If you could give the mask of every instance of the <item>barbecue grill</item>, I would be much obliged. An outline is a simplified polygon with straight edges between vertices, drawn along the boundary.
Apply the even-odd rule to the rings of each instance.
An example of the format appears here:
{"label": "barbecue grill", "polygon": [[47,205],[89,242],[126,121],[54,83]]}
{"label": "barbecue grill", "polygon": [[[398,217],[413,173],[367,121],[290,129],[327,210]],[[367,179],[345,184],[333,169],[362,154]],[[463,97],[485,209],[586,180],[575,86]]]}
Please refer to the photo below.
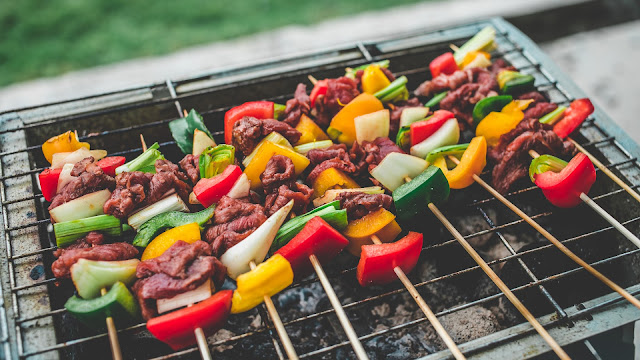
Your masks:
{"label": "barbecue grill", "polygon": [[[87,330],[66,313],[63,305],[74,289],[66,282],[57,283],[50,271],[55,243],[46,206],[37,183],[37,174],[48,165],[39,148],[46,139],[69,129],[79,130],[81,141],[131,159],[141,152],[139,133],[149,141],[158,141],[165,156],[177,162],[181,157],[166,125],[185,109],[194,108],[203,115],[217,142],[223,142],[223,118],[226,110],[245,101],[268,99],[282,104],[291,97],[297,83],[306,81],[309,74],[317,78],[341,76],[346,68],[388,58],[395,73],[408,76],[410,90],[428,78],[428,61],[447,50],[450,44],[460,45],[488,24],[497,29],[497,57],[503,57],[521,71],[535,76],[537,88],[562,106],[584,95],[529,38],[503,19],[497,18],[436,31],[423,31],[215,71],[186,79],[174,80],[67,101],[14,110],[0,114],[0,193],[3,243],[0,319],[1,354],[8,359],[37,358],[110,358],[107,334]],[[443,212],[549,331],[552,337],[575,357],[598,356],[588,338],[640,319],[640,311],[575,265],[477,184],[453,193]],[[425,232],[425,245],[417,268],[408,276],[467,357],[480,359],[531,358],[548,353],[550,349],[437,220],[427,217],[412,229]],[[398,283],[383,287],[361,288],[355,278],[356,258],[344,253],[324,268],[370,358],[447,359],[451,355],[405,289]],[[584,205],[567,211],[551,207],[536,186],[522,186],[507,197],[564,242],[569,248],[635,296],[640,292],[640,251]],[[352,349],[315,275],[292,285],[272,299],[301,358],[353,358]],[[215,358],[284,358],[284,351],[263,305],[249,312],[231,317],[227,326],[208,340]],[[640,184],[639,147],[597,107],[595,113],[583,125],[574,138],[634,188]],[[118,330],[124,358],[199,358],[197,347],[175,352],[153,338],[140,323]],[[640,205],[600,172],[590,195],[635,234],[640,233]]]}

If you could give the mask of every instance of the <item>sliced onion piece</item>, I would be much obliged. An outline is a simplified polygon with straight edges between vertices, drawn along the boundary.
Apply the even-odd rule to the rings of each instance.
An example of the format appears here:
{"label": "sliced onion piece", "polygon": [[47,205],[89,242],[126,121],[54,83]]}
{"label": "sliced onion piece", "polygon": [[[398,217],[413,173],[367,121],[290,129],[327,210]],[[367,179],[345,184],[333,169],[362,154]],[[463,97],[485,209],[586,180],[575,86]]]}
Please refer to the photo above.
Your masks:
{"label": "sliced onion piece", "polygon": [[210,297],[213,292],[212,289],[213,285],[210,279],[207,279],[204,283],[195,289],[184,293],[179,294],[171,298],[165,299],[157,299],[157,310],[159,314],[165,313],[175,309],[181,308],[205,300]]}
{"label": "sliced onion piece", "polygon": [[425,160],[411,155],[393,152],[387,155],[380,163],[380,164],[370,171],[371,175],[389,190],[393,191],[400,186],[405,183],[405,177],[408,177],[412,179],[421,173],[427,168],[428,164]]}
{"label": "sliced onion piece", "polygon": [[155,216],[165,212],[174,211],[189,212],[189,208],[180,197],[177,193],[172,193],[171,195],[167,196],[155,203],[145,207],[135,212],[128,217],[127,222],[132,228],[137,229],[145,222]]}
{"label": "sliced onion piece", "polygon": [[411,155],[425,159],[430,152],[440,147],[455,144],[459,141],[460,133],[458,122],[455,118],[448,120],[434,133],[426,139],[419,143],[411,147],[410,151]]}
{"label": "sliced onion piece", "polygon": [[365,141],[372,141],[379,137],[388,137],[389,133],[389,125],[390,119],[389,110],[386,109],[355,117],[354,119],[354,123],[356,135],[356,141],[361,144]]}
{"label": "sliced onion piece", "polygon": [[55,222],[59,222],[76,220],[103,214],[103,207],[105,203],[111,196],[111,192],[107,189],[85,195],[81,197],[70,201],[50,210],[51,217]]}
{"label": "sliced onion piece", "polygon": [[62,169],[58,182],[56,193],[57,195],[64,187],[64,186],[74,179],[78,177],[74,176],[71,176],[71,171],[73,170],[74,164],[65,164]]}
{"label": "sliced onion piece", "polygon": [[88,150],[85,148],[81,148],[73,152],[62,152],[53,154],[51,169],[63,168],[64,164],[74,164],[88,157],[93,157],[96,161],[104,158],[107,154],[107,150]]}
{"label": "sliced onion piece", "polygon": [[247,176],[244,172],[236,181],[233,186],[230,190],[227,195],[232,198],[237,199],[249,196],[250,188],[250,181]]}

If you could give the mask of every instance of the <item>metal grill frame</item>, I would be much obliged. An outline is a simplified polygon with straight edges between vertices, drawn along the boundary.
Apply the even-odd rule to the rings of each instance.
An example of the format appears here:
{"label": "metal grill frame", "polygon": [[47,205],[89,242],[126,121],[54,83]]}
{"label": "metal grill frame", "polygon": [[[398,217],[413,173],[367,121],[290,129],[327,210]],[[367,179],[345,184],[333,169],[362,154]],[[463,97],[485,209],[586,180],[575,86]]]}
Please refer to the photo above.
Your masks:
{"label": "metal grill frame", "polygon": [[[174,102],[178,108],[192,97],[245,84],[276,79],[280,76],[306,74],[319,69],[342,68],[381,59],[395,52],[464,41],[484,26],[491,25],[497,29],[500,46],[498,56],[517,54],[530,64],[518,66],[521,71],[538,71],[544,75],[543,81],[536,79],[538,89],[557,91],[566,99],[558,103],[568,104],[571,100],[585,95],[532,41],[512,25],[499,17],[471,24],[434,31],[429,30],[353,44],[226,69],[189,78],[110,92],[74,100],[24,108],[0,114],[0,137],[23,132],[28,129],[49,126],[104,114],[115,114],[129,110]],[[0,196],[3,224],[1,232],[5,254],[0,260],[3,272],[1,287],[3,297],[0,301],[0,339],[5,357],[17,359],[54,356],[56,350],[106,337],[106,333],[35,348],[24,333],[31,330],[30,324],[59,316],[65,309],[56,309],[36,314],[22,313],[19,304],[21,293],[39,290],[45,292],[55,279],[35,281],[25,285],[18,285],[15,276],[17,261],[52,251],[53,247],[35,248],[31,251],[16,253],[13,233],[34,227],[40,228],[49,222],[39,213],[38,219],[11,226],[11,206],[42,201],[34,175],[41,171],[29,157],[29,152],[39,150],[39,145],[28,146],[25,139],[24,146],[0,152]],[[579,268],[539,279],[527,267],[520,257],[550,248],[550,244],[517,254],[502,232],[524,222],[520,220],[495,225],[482,207],[496,199],[483,196],[466,205],[476,209],[486,220],[489,228],[464,236],[468,239],[494,232],[511,254],[490,262],[493,266],[516,258],[532,280],[527,284],[513,289],[517,296],[524,289],[537,287],[555,309],[555,313],[541,317],[540,321],[561,345],[577,342],[612,328],[640,319],[640,313],[630,305],[620,301],[619,294],[610,294],[562,309],[544,285],[584,270]],[[640,183],[640,147],[621,130],[597,105],[596,111],[580,130],[587,140],[582,145],[603,154],[609,167],[627,178],[635,189]],[[549,351],[527,323],[518,325],[460,345],[461,351],[479,358],[511,357],[517,354],[529,357]],[[257,330],[208,344],[212,347],[229,344],[260,333],[268,333],[273,342],[275,355],[283,360],[283,351],[263,306],[259,310],[264,325]],[[164,126],[175,117],[145,123],[81,137],[85,140],[119,132],[137,131],[158,126]],[[420,318],[359,337],[363,341],[425,323],[426,318]],[[439,317],[502,297],[501,292],[435,313]],[[9,198],[13,180],[27,177],[32,193],[18,198]],[[372,297],[344,304],[345,310],[401,293],[405,290],[398,288]],[[419,289],[428,285],[477,270],[477,265],[463,270],[413,284]],[[299,356],[303,358],[324,355],[350,345],[346,340]],[[30,170],[11,173],[14,156],[27,156]],[[636,248],[599,261],[592,265],[614,262],[640,253]],[[286,326],[333,314],[330,309],[285,322]],[[609,226],[562,241],[570,243],[614,230]],[[457,243],[452,239],[424,247],[423,252]],[[349,274],[353,277],[354,267],[328,274],[332,279]],[[430,360],[448,358],[449,351],[445,350],[423,357]],[[168,358],[197,353],[196,347],[161,357]],[[121,336],[144,327],[143,323],[119,330]],[[208,110],[203,114],[222,113],[235,104]],[[624,191],[620,189],[593,197],[595,201]],[[294,283],[292,287],[304,286],[319,280],[313,278]],[[426,67],[412,69],[398,74],[409,75],[426,71]],[[135,148],[111,155],[133,155],[142,149]],[[514,196],[537,189],[532,186],[509,194]],[[615,162],[610,161],[613,152],[623,154],[624,158]],[[640,292],[640,283],[627,289],[635,296]],[[552,211],[532,215],[534,219],[550,216]],[[624,225],[636,223],[640,217],[625,220]],[[285,99],[292,94],[281,94],[275,99]],[[162,142],[163,147],[175,142]],[[217,131],[213,135],[220,136],[223,132]],[[567,332],[569,322],[573,330]]]}

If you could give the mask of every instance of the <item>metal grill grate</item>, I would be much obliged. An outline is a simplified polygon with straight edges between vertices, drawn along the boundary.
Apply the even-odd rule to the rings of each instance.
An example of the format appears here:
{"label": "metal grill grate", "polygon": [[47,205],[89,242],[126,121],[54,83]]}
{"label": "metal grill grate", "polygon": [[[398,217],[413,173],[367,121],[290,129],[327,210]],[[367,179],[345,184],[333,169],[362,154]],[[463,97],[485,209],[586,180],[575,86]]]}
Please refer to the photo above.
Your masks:
{"label": "metal grill grate", "polygon": [[[55,243],[36,177],[46,164],[39,149],[44,140],[67,129],[84,130],[80,138],[113,154],[131,158],[141,152],[137,139],[139,133],[158,143],[168,159],[179,160],[178,151],[166,125],[177,116],[175,106],[199,110],[218,142],[222,141],[222,119],[227,108],[249,100],[268,99],[282,103],[292,96],[291,91],[310,74],[318,78],[339,76],[345,67],[390,58],[393,72],[408,76],[410,89],[426,79],[428,61],[448,48],[449,43],[460,45],[488,23],[497,29],[498,56],[506,59],[520,70],[535,76],[537,88],[547,93],[553,102],[565,105],[584,94],[572,84],[528,38],[501,18],[448,29],[406,35],[264,62],[195,77],[0,114],[0,195],[3,227],[2,292],[4,301],[0,311],[0,338],[6,358],[110,357],[106,333],[87,333],[68,316],[62,306],[73,290],[66,284],[57,285],[49,270]],[[535,232],[477,185],[454,193],[443,212],[469,240],[486,250],[482,242],[496,244],[497,254],[483,253],[491,266],[504,269],[511,288],[536,315],[561,345],[579,342],[591,336],[640,318],[640,313],[573,265],[555,266],[554,246],[538,239]],[[502,326],[476,339],[455,339],[464,353],[482,358],[531,357],[549,350],[528,324],[516,316],[497,291],[438,222],[427,221],[414,227],[425,232],[425,244],[418,268],[438,267],[434,277],[424,279],[418,269],[408,277],[442,319],[478,307],[505,307]],[[449,351],[425,338],[430,326],[400,285],[362,290],[355,281],[355,259],[345,255],[328,264],[326,270],[362,342],[372,358],[398,356],[395,350],[405,351],[400,357],[448,358]],[[547,204],[535,186],[515,190],[508,197],[594,266],[635,295],[640,292],[637,268],[640,249],[635,249],[585,207],[561,212]],[[351,349],[317,283],[316,277],[297,282],[273,299],[301,358],[352,357]],[[582,127],[576,139],[637,188],[640,180],[639,148],[599,109]],[[263,306],[254,311],[233,317],[228,329],[209,338],[209,344],[222,357],[243,354],[267,358],[284,358],[283,351]],[[600,175],[591,193],[592,197],[635,233],[640,233],[640,207],[612,182]],[[142,323],[118,330],[125,357],[181,358],[198,356],[196,347],[175,353],[151,338]],[[445,284],[463,292],[462,300],[433,302]],[[568,294],[562,289],[576,282],[589,291]],[[516,253],[520,238],[527,238],[532,246]],[[477,282],[486,289],[472,294],[463,291]],[[300,303],[318,301],[317,305],[304,308]]]}

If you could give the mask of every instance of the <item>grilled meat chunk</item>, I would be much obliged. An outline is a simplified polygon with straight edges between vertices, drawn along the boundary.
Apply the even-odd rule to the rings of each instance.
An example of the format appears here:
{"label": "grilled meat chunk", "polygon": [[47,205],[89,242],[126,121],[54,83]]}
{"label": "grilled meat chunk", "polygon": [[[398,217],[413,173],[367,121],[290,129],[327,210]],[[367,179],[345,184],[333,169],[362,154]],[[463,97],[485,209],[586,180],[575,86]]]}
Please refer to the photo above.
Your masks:
{"label": "grilled meat chunk", "polygon": [[360,145],[354,143],[350,153],[352,155],[352,159],[357,159],[356,166],[360,169],[370,171],[374,168],[389,154],[394,152],[401,153],[405,152],[397,146],[393,141],[386,137],[375,138],[373,142],[365,141]]}
{"label": "grilled meat chunk", "polygon": [[474,68],[466,70],[473,74],[473,81],[465,84],[450,92],[447,95],[440,103],[440,108],[444,110],[452,111],[458,120],[470,125],[472,124],[472,112],[475,104],[486,97],[495,96],[499,90],[499,86],[494,75],[490,71],[480,68]]}
{"label": "grilled meat chunk", "polygon": [[393,203],[393,200],[391,196],[384,194],[366,194],[362,192],[342,192],[334,199],[340,201],[340,207],[347,210],[347,215],[350,220],[359,219],[380,208],[384,208],[390,210]]}
{"label": "grilled meat chunk", "polygon": [[515,182],[528,176],[528,170],[531,159],[528,150],[534,150],[541,154],[549,154],[561,157],[572,156],[575,152],[575,147],[570,142],[562,140],[553,130],[552,126],[543,124],[536,119],[528,119],[520,122],[517,127],[508,133],[501,136],[498,144],[488,152],[488,159],[495,164],[492,173],[492,183],[495,189],[503,194],[508,192]]}
{"label": "grilled meat chunk", "polygon": [[116,182],[114,178],[104,173],[100,167],[94,163],[94,157],[88,157],[75,164],[70,175],[77,177],[64,186],[58,194],[53,198],[48,210],[51,210],[65,203],[90,193],[105,189],[113,190],[116,186]]}
{"label": "grilled meat chunk", "polygon": [[179,171],[178,166],[167,160],[156,160],[155,165],[156,173],[154,174],[139,172],[124,172],[115,177],[117,185],[110,198],[104,205],[104,213],[120,218],[124,218],[136,209],[155,203],[163,197],[169,190],[174,189],[182,199],[186,202],[191,191],[191,186],[186,183],[187,179],[186,175]]}
{"label": "grilled meat chunk", "polygon": [[181,160],[179,162],[180,167],[191,181],[194,186],[200,179],[199,157],[191,154],[188,154]]}
{"label": "grilled meat chunk", "polygon": [[355,97],[359,95],[358,85],[355,80],[348,77],[341,77],[334,79],[328,79],[327,86],[327,90],[326,94],[318,96],[315,102],[315,109],[316,123],[325,129],[329,124],[331,120],[342,108],[346,104],[352,101]]}
{"label": "grilled meat chunk", "polygon": [[428,97],[447,90],[454,90],[465,84],[473,81],[473,73],[470,68],[466,70],[459,70],[450,75],[445,74],[441,74],[430,80],[428,80],[419,85],[417,89],[414,91],[414,95]]}
{"label": "grilled meat chunk", "polygon": [[135,247],[128,243],[120,242],[109,244],[101,244],[103,239],[94,234],[86,237],[70,247],[56,250],[54,254],[58,259],[52,263],[52,272],[56,278],[66,278],[70,277],[70,272],[71,266],[81,259],[108,261],[128,260],[137,256],[138,251]]}
{"label": "grilled meat chunk", "polygon": [[286,107],[284,113],[284,117],[283,121],[293,127],[297,126],[300,119],[303,114],[309,115],[311,109],[310,104],[310,99],[306,91],[306,85],[302,83],[299,83],[294,93],[294,97],[286,102]]}
{"label": "grilled meat chunk", "polygon": [[294,144],[299,140],[301,133],[297,130],[287,123],[272,119],[266,119],[260,120],[253,117],[246,116],[235,123],[232,132],[232,143],[238,151],[246,156],[250,154],[253,150],[263,138],[272,132],[277,132],[286,138],[289,142]]}
{"label": "grilled meat chunk", "polygon": [[216,206],[216,210],[214,216],[213,226],[208,227],[205,232],[205,240],[212,245],[212,254],[217,257],[222,256],[227,250],[243,240],[257,229],[267,219],[264,208],[259,204],[252,203],[247,199],[234,199],[227,196],[223,196]]}
{"label": "grilled meat chunk", "polygon": [[204,241],[200,241],[190,244],[180,240],[175,243],[161,255],[155,258],[143,261],[138,266],[136,272],[137,280],[132,288],[140,304],[143,318],[147,320],[157,315],[156,300],[169,298],[195,289],[209,279],[213,280],[216,287],[222,286],[227,268],[215,257],[211,255],[211,246]]}
{"label": "grilled meat chunk", "polygon": [[268,162],[264,172],[260,176],[266,198],[265,207],[268,216],[272,215],[281,208],[287,204],[290,200],[294,200],[294,205],[292,211],[299,214],[305,211],[311,199],[313,192],[307,185],[296,182],[295,168],[292,160],[287,157],[280,155],[274,155]]}

